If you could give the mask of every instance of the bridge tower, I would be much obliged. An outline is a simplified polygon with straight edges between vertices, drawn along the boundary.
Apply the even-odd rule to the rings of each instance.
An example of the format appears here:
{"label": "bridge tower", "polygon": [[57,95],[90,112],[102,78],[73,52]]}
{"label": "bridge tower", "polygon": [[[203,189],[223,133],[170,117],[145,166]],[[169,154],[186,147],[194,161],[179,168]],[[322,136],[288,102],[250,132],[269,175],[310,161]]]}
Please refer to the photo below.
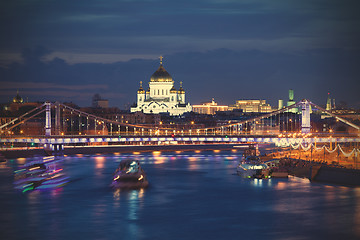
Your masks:
{"label": "bridge tower", "polygon": [[51,104],[50,102],[46,102],[45,104],[46,108],[46,113],[45,130],[45,136],[51,136]]}
{"label": "bridge tower", "polygon": [[302,109],[302,123],[301,132],[304,133],[310,133],[311,128],[310,119],[310,104],[308,100],[304,99],[301,101]]}

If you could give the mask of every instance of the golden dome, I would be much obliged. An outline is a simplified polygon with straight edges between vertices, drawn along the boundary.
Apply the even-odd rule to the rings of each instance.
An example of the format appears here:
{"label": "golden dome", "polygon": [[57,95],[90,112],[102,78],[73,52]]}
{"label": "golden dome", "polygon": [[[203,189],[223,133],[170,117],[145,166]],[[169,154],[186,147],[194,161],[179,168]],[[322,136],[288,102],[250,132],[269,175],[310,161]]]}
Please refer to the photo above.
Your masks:
{"label": "golden dome", "polygon": [[161,64],[157,70],[153,73],[150,79],[151,82],[171,82],[173,81],[171,76],[165,69],[162,64]]}
{"label": "golden dome", "polygon": [[23,100],[17,91],[17,95],[13,98],[13,103],[23,103]]}

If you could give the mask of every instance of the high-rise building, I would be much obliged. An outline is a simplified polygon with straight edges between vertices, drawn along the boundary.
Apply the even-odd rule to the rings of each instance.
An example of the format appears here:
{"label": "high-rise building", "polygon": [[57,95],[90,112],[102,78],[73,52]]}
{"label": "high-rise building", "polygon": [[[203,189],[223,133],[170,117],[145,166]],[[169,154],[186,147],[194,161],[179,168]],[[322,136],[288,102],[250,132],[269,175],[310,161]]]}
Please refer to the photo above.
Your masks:
{"label": "high-rise building", "polygon": [[326,109],[327,111],[331,111],[332,109],[332,101],[330,97],[330,93],[328,93],[327,101],[326,105]]}
{"label": "high-rise building", "polygon": [[279,99],[278,102],[278,109],[282,109],[284,106],[283,100],[281,99]]}
{"label": "high-rise building", "polygon": [[[289,99],[287,103],[287,106],[290,106],[296,103],[294,100],[294,91],[295,90],[291,89],[289,91]],[[298,108],[293,108],[287,111],[290,112],[296,113],[298,112]]]}
{"label": "high-rise building", "polygon": [[137,101],[136,106],[131,108],[131,112],[136,112],[140,111],[146,113],[152,113],[156,114],[161,113],[168,113],[171,115],[181,115],[186,112],[191,112],[192,110],[190,103],[186,103],[185,98],[185,91],[182,87],[182,82],[180,82],[180,87],[177,91],[174,86],[174,82],[170,74],[164,69],[162,62],[162,57],[160,57],[160,65],[158,69],[154,72],[150,79],[148,91],[144,90],[142,86],[142,81],[140,81],[140,87],[137,92]]}

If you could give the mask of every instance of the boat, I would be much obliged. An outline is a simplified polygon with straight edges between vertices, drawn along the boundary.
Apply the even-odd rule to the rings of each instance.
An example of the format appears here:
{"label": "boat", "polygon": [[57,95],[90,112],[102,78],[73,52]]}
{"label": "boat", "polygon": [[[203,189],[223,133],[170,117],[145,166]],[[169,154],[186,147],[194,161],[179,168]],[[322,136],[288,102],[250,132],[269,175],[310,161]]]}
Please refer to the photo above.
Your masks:
{"label": "boat", "polygon": [[59,162],[63,160],[52,157],[45,157],[30,162],[26,164],[21,168],[15,171],[15,175],[14,188],[22,191],[23,193],[31,190],[40,189],[51,189],[63,186],[69,182],[69,178],[61,172],[64,170],[60,167]]}
{"label": "boat", "polygon": [[258,179],[267,178],[271,178],[269,171],[270,169],[267,164],[263,163],[260,158],[260,157],[252,155],[250,156],[243,157],[237,167],[237,171],[238,175],[244,178],[260,178]]}
{"label": "boat", "polygon": [[149,184],[146,175],[145,171],[141,168],[140,163],[136,160],[122,160],[113,175],[113,179],[111,184],[110,186],[114,188],[125,188],[129,189],[144,188],[148,187]]}

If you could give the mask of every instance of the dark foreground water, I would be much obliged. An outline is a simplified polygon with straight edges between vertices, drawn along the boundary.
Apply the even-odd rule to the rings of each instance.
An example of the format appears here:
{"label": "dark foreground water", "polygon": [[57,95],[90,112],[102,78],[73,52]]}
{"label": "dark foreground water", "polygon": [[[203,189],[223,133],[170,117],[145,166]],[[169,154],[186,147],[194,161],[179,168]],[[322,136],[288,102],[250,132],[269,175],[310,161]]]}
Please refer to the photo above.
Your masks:
{"label": "dark foreground water", "polygon": [[[13,171],[30,159],[16,159],[0,166],[0,239],[170,239],[322,239],[360,239],[360,188],[354,188],[314,183],[297,178],[261,180],[242,179],[235,174],[238,154],[228,151],[216,152],[211,151],[199,153],[189,152],[177,153],[173,152],[111,155],[75,156],[66,156],[62,165],[71,182],[61,188],[47,191],[35,191],[23,193],[13,190]],[[145,190],[114,191],[108,187],[111,181],[113,173],[121,159],[134,158],[140,161],[148,176],[151,186]]]}

